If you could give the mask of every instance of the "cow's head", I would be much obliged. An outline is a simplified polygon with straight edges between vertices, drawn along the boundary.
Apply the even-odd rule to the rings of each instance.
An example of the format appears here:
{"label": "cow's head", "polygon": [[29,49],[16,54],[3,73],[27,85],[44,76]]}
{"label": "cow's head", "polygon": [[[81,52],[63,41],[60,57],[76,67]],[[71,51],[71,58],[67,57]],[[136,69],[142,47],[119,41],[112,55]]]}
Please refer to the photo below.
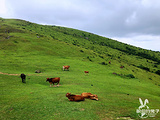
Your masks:
{"label": "cow's head", "polygon": [[66,93],[66,97],[70,96],[71,93]]}
{"label": "cow's head", "polygon": [[46,82],[49,81],[49,78],[47,78]]}
{"label": "cow's head", "polygon": [[94,94],[95,95],[90,95],[90,99],[95,100],[99,101],[98,100],[98,96]]}

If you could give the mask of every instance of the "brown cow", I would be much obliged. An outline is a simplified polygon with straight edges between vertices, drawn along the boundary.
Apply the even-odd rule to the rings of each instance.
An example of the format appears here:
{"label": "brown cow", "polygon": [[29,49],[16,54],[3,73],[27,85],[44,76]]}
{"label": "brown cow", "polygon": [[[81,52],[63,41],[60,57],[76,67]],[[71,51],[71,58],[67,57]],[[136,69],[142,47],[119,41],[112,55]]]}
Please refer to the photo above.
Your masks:
{"label": "brown cow", "polygon": [[69,67],[71,66],[65,65],[67,66],[63,66],[63,72],[65,70],[69,70]]}
{"label": "brown cow", "polygon": [[120,68],[124,69],[123,68],[125,67],[121,65]]}
{"label": "brown cow", "polygon": [[55,88],[54,83],[58,83],[57,86],[58,87],[59,86],[60,78],[61,77],[57,77],[53,78],[47,78],[46,83],[48,80],[50,84],[50,88],[53,82],[53,85]]}
{"label": "brown cow", "polygon": [[82,93],[81,96],[85,97],[83,98],[88,98],[93,100],[97,100],[98,102],[98,96],[94,94],[88,93]]}
{"label": "brown cow", "polygon": [[95,100],[99,101],[98,100],[98,96],[94,94],[92,95],[90,95],[90,99]]}
{"label": "brown cow", "polygon": [[80,101],[84,101],[85,99],[83,96],[79,95],[74,95],[70,93],[67,93],[66,96],[66,98],[67,96],[69,101],[74,101],[79,102]]}
{"label": "brown cow", "polygon": [[84,71],[85,75],[87,72],[89,75],[89,71]]}

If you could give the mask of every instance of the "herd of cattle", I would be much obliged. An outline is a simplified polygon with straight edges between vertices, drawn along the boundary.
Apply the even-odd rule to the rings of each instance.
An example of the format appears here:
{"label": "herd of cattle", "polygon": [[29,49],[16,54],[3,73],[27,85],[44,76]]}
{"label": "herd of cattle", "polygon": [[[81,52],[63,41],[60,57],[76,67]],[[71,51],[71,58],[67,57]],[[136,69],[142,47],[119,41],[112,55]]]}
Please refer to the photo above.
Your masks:
{"label": "herd of cattle", "polygon": [[[80,101],[84,101],[86,97],[87,98],[93,100],[98,100],[98,96],[94,94],[88,93],[83,93],[80,95],[76,95],[69,93],[68,94],[67,92],[66,97],[68,97],[68,100],[71,101],[76,101],[76,102]],[[57,83],[57,88],[59,86],[60,78],[61,77],[57,77],[53,78],[47,78],[46,82],[49,82],[50,84],[50,88],[52,85],[52,83],[55,88],[54,84]],[[25,83],[25,81],[26,75],[22,73],[20,76],[22,80],[23,83]],[[66,65],[68,66],[63,66],[63,72],[65,70],[69,70],[70,66]],[[84,71],[85,74],[89,74],[89,71]]]}
{"label": "herd of cattle", "polygon": [[[83,93],[80,95],[76,95],[69,93],[68,94],[67,92],[66,97],[68,97],[68,100],[71,101],[84,101],[86,97],[87,98],[93,100],[98,100],[98,96],[94,94],[88,93]],[[46,83],[48,81],[50,84],[50,88],[52,85],[52,83],[55,88],[54,84],[57,83],[57,88],[59,86],[60,78],[61,77],[57,77],[53,78],[47,78]],[[25,83],[26,75],[22,73],[20,76],[21,78],[23,83]],[[69,70],[70,66],[66,65],[67,66],[63,66],[63,71],[66,70],[70,71]],[[89,71],[84,71],[85,74],[89,74]],[[121,65],[120,68],[124,69],[123,68],[125,67]],[[109,61],[109,64],[111,64],[111,61]]]}

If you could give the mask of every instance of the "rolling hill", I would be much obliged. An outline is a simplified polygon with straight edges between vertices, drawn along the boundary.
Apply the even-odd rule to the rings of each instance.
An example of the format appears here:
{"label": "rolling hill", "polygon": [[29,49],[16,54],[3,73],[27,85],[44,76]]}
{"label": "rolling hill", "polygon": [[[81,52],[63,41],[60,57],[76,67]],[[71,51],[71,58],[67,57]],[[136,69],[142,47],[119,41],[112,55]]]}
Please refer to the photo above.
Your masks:
{"label": "rolling hill", "polygon": [[[77,30],[72,28],[68,28],[52,25],[41,25],[18,19],[6,19],[0,18],[0,75],[2,95],[1,96],[1,119],[83,119],[115,119],[125,117],[127,118],[140,119],[136,111],[140,105],[139,98],[148,99],[150,108],[155,109],[159,109],[160,107],[159,101],[160,101],[160,52],[148,50],[129,45],[107,38],[83,31]],[[83,102],[69,102],[65,96],[68,91],[74,94],[80,94],[83,92],[90,92],[98,95],[100,101],[92,101],[87,99]],[[61,81],[60,82],[61,86],[57,88],[50,88],[46,80],[47,77],[60,77]],[[27,84],[22,84],[19,75],[24,72],[27,76]],[[70,71],[62,71],[62,65],[71,65]],[[89,75],[84,74],[85,69],[89,71]],[[158,113],[154,118],[156,119],[160,117]],[[36,70],[41,70],[39,74],[35,73]],[[110,60],[112,64],[108,64]],[[119,67],[124,66],[123,69]]]}

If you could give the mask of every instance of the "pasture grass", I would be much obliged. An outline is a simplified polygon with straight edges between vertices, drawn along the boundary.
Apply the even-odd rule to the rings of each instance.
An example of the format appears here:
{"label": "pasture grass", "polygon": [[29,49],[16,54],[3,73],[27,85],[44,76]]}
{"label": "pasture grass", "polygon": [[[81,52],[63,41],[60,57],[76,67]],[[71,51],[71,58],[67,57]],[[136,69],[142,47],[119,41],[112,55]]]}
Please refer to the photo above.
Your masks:
{"label": "pasture grass", "polygon": [[[0,98],[1,100],[1,119],[65,119],[104,119],[115,119],[119,117],[124,116],[134,118],[138,118],[136,111],[140,104],[138,100],[140,96],[140,98],[145,99],[149,99],[150,103],[147,105],[155,108],[159,108],[158,104],[159,100],[159,87],[149,82],[140,81],[139,79],[132,79],[124,78],[112,74],[112,68],[91,62],[81,61],[77,59],[70,59],[56,58],[49,62],[58,61],[52,65],[47,65],[47,62],[43,62],[41,66],[44,70],[43,72],[38,74],[34,73],[34,70],[38,68],[33,65],[33,60],[24,70],[22,65],[16,72],[20,73],[23,70],[26,75],[27,75],[26,84],[22,83],[19,76],[4,75],[0,75],[1,82],[1,86],[2,94]],[[73,94],[80,94],[83,92],[90,92],[98,95],[100,101],[96,101],[87,99],[81,102],[70,102],[65,96],[66,92],[70,92]],[[45,81],[47,77],[60,77],[61,79],[59,87],[49,87],[49,83]],[[71,66],[70,71],[62,71],[62,63],[69,63]],[[86,75],[83,71],[85,70],[91,71]],[[159,118],[159,114],[155,117],[155,118]],[[10,72],[13,72],[12,68]],[[22,68],[22,70],[19,69]]]}

